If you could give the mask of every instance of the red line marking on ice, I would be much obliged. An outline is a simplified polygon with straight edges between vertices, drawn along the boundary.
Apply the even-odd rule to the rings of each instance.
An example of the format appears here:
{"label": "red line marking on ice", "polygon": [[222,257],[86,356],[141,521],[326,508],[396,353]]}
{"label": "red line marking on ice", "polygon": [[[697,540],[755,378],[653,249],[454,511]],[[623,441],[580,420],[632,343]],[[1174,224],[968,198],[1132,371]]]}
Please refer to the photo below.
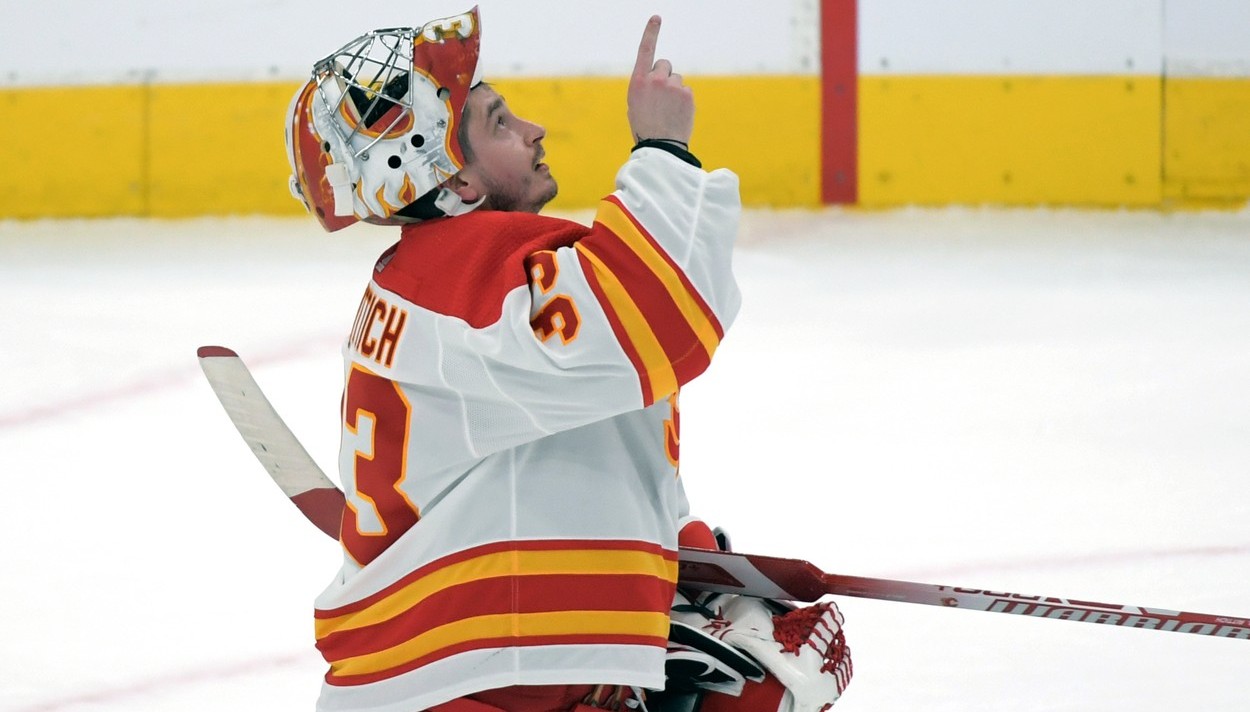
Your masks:
{"label": "red line marking on ice", "polygon": [[139,380],[112,388],[65,399],[48,405],[31,407],[26,409],[0,415],[0,429],[7,429],[40,422],[78,411],[87,410],[105,404],[140,396],[178,386],[191,380],[192,376],[190,370],[165,372],[159,376]]}
{"label": "red line marking on ice", "polygon": [[1009,561],[970,563],[962,565],[909,572],[909,577],[915,580],[931,580],[948,577],[952,578],[981,573],[1123,564],[1138,561],[1193,557],[1237,556],[1250,554],[1250,545],[1229,545],[1165,549],[1152,549],[1082,555],[1043,557]]}
{"label": "red line marking on ice", "polygon": [[304,654],[292,654],[285,656],[258,660],[232,665],[160,676],[136,682],[125,686],[92,692],[86,692],[17,709],[12,712],[55,712],[81,705],[110,704],[136,697],[166,692],[170,690],[202,684],[219,682],[225,679],[240,678],[262,674],[277,669],[294,666],[302,662]]}
{"label": "red line marking on ice", "polygon": [[[45,405],[32,407],[8,413],[0,413],[0,430],[12,429],[45,421],[82,411],[183,386],[201,375],[199,369],[189,365],[185,368],[167,370],[152,376],[98,391],[70,397]],[[250,367],[264,366],[305,357],[341,343],[341,338],[324,336],[309,338],[270,352],[247,358]]]}

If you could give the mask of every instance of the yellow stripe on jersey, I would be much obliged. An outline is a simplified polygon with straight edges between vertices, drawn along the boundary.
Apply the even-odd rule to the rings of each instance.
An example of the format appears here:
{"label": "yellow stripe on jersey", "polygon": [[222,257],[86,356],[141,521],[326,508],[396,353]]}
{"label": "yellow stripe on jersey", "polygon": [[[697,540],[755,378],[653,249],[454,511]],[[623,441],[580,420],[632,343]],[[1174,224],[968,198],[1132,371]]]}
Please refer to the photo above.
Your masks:
{"label": "yellow stripe on jersey", "polygon": [[584,242],[578,242],[576,248],[593,266],[601,288],[639,356],[647,373],[651,391],[645,402],[652,403],[667,395],[677,391],[679,383],[671,362],[645,316],[631,297],[629,291],[599,256],[593,253]]}
{"label": "yellow stripe on jersey", "polygon": [[457,621],[435,628],[391,648],[355,657],[334,661],[331,666],[333,675],[343,677],[383,672],[407,664],[424,656],[470,641],[568,635],[644,635],[663,639],[668,636],[669,618],[668,613],[616,611],[555,611],[538,613],[486,615]]}
{"label": "yellow stripe on jersey", "polygon": [[623,241],[661,281],[679,311],[699,339],[709,357],[713,354],[719,344],[720,338],[715,327],[701,305],[692,295],[673,265],[657,252],[656,246],[642,233],[620,205],[612,200],[603,200],[600,204],[594,221],[602,224]]}
{"label": "yellow stripe on jersey", "polygon": [[357,611],[330,618],[318,618],[315,622],[315,634],[319,640],[333,633],[379,624],[405,612],[432,595],[456,585],[493,577],[573,574],[578,575],[646,575],[672,582],[677,581],[677,563],[660,555],[641,551],[617,550],[514,551],[508,550],[483,555],[449,565],[423,576],[367,607]]}

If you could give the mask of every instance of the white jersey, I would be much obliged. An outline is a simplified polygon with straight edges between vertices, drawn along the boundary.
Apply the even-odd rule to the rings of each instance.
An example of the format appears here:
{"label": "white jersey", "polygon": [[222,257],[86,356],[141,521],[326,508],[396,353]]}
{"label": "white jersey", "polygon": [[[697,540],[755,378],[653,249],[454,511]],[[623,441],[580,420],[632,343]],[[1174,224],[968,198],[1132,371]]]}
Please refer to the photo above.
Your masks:
{"label": "white jersey", "polygon": [[521,684],[605,684],[662,689],[669,610],[677,577],[677,528],[688,509],[678,474],[678,387],[704,371],[740,304],[730,259],[740,211],[737,177],[726,169],[707,173],[660,149],[641,148],[619,170],[616,191],[601,202],[593,227],[531,214],[481,211],[404,227],[401,241],[379,259],[345,349],[346,375],[340,469],[348,504],[340,534],[346,557],[341,573],[316,601],[317,644],[330,665],[318,707],[327,712],[354,710],[413,712],[475,692]]}

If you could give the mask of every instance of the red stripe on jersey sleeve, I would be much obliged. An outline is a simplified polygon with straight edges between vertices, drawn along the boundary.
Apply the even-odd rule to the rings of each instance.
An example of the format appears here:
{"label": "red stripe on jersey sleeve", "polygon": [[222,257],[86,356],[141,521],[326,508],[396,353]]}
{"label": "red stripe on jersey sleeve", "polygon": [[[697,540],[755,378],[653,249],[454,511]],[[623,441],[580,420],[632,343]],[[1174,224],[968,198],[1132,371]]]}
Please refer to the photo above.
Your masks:
{"label": "red stripe on jersey sleeve", "polygon": [[619,315],[613,307],[597,277],[595,268],[588,260],[585,254],[578,250],[577,255],[589,287],[599,303],[619,344],[638,375],[642,401],[647,406],[654,402],[649,374],[637,349],[625,330]]}
{"label": "red stripe on jersey sleeve", "polygon": [[614,205],[629,221],[642,239],[646,241],[652,251],[666,263],[680,282],[684,290],[686,297],[692,300],[714,329],[718,338],[723,339],[724,334],[723,328],[714,312],[695,288],[685,273],[647,230],[643,226],[617,196],[611,195],[603,200]]}
{"label": "red stripe on jersey sleeve", "polygon": [[[579,243],[597,255],[637,307],[676,375],[678,386],[686,383],[705,370],[710,363],[711,357],[691,325],[674,300],[662,276],[656,273],[635,250],[640,247],[635,241],[632,245],[623,238],[597,222],[591,235]],[[650,242],[645,248],[663,256]],[[666,397],[669,393],[656,393],[655,399]]]}

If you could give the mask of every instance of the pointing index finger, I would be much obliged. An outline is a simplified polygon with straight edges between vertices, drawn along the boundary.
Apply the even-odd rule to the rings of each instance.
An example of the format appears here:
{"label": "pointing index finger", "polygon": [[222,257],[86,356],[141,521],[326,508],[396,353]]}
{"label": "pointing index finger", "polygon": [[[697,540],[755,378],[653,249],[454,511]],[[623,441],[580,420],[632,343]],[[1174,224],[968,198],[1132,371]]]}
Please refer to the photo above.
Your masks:
{"label": "pointing index finger", "polygon": [[661,18],[657,15],[653,15],[649,20],[644,30],[640,44],[634,71],[634,76],[642,76],[650,72],[653,65],[661,22]]}

